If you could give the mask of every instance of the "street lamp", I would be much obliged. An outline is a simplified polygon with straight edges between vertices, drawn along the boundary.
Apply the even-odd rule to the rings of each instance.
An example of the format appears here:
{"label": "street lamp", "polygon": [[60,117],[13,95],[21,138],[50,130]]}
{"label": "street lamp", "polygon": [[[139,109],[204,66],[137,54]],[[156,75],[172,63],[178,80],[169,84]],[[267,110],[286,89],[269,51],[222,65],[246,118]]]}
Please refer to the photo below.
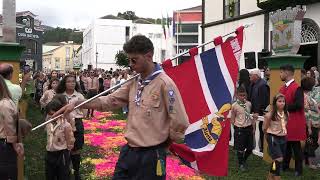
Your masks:
{"label": "street lamp", "polygon": [[97,70],[98,59],[98,55],[97,46],[97,42],[96,45],[96,68]]}
{"label": "street lamp", "polygon": [[98,52],[96,52],[96,68],[97,70],[98,57]]}

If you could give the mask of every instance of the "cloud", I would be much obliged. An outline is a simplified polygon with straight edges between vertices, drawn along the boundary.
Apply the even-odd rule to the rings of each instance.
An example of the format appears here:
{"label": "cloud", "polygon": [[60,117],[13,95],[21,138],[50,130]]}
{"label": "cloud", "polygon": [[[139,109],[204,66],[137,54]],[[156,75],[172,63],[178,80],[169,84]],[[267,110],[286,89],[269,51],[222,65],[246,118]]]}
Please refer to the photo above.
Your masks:
{"label": "cloud", "polygon": [[[201,5],[201,0],[153,0],[16,0],[17,11],[30,11],[39,16],[38,19],[42,21],[42,24],[48,25],[56,27],[56,26],[74,28],[85,28],[91,23],[93,19],[101,17],[105,15],[111,14],[115,15],[119,12],[124,12],[128,10],[134,11],[138,16],[143,17],[159,18],[162,16],[172,15],[172,10],[182,9],[194,6]],[[2,12],[2,1],[0,0],[1,3],[0,7]]]}

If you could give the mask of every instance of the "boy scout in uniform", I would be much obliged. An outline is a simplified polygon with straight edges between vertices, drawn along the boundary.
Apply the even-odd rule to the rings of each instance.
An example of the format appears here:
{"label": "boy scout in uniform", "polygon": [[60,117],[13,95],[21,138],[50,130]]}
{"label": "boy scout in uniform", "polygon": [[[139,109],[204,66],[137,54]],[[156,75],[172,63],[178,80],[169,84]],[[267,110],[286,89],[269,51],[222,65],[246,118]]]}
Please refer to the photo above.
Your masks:
{"label": "boy scout in uniform", "polygon": [[[114,174],[113,179],[131,179],[148,180],[165,179],[166,155],[166,150],[171,141],[179,141],[184,137],[184,133],[189,124],[186,112],[182,103],[181,96],[174,82],[162,70],[159,64],[153,63],[153,45],[150,39],[138,34],[125,44],[123,49],[128,54],[129,64],[132,69],[138,73],[141,73],[139,77],[125,84],[116,91],[109,95],[100,97],[88,103],[81,106],[81,108],[88,109],[96,109],[102,111],[107,111],[116,109],[128,105],[129,108],[128,119],[126,127],[125,137],[128,142],[121,150]],[[55,115],[63,112],[67,114],[72,111],[74,107],[84,101],[79,101],[75,103],[69,104],[60,110]]]}
{"label": "boy scout in uniform", "polygon": [[[49,180],[55,180],[56,178],[59,180],[70,180],[70,167],[69,169],[70,161],[70,151],[73,147],[75,139],[74,138],[72,128],[69,122],[65,118],[61,117],[57,121],[47,124],[46,128],[47,134],[47,147],[46,145],[47,154],[45,159],[45,163],[46,179]],[[46,107],[46,111],[49,116],[53,114],[63,106],[63,102],[62,104],[58,99],[53,99]]]}
{"label": "boy scout in uniform", "polygon": [[241,85],[237,90],[237,101],[232,105],[231,114],[231,121],[234,126],[234,148],[237,152],[237,155],[239,164],[239,168],[242,172],[246,170],[246,161],[251,154],[252,154],[253,146],[253,136],[255,129],[255,124],[253,118],[251,118],[250,114],[251,104],[250,102],[246,100],[246,95],[247,96],[245,88],[244,89]]}

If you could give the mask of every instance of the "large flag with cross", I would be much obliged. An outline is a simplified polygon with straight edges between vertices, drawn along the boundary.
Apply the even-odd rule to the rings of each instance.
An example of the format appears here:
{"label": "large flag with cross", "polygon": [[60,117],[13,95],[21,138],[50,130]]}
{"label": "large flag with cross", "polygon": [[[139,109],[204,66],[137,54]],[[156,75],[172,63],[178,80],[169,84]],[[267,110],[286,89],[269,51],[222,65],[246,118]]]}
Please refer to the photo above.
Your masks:
{"label": "large flag with cross", "polygon": [[198,55],[198,48],[194,48],[190,49],[190,59],[177,66],[173,66],[170,60],[163,62],[162,66],[165,71],[173,80],[176,84],[181,94],[186,111],[189,119],[190,125],[186,131],[184,144],[173,144],[169,149],[182,159],[184,163],[195,169],[212,176],[226,176],[228,171],[228,153],[230,129],[230,121],[227,117],[229,112],[235,91],[236,84],[239,68],[239,63],[242,50],[243,36],[243,31],[244,27],[240,26],[235,32],[237,36],[229,38],[224,42],[222,37],[218,37],[214,39],[216,47],[208,50]]}

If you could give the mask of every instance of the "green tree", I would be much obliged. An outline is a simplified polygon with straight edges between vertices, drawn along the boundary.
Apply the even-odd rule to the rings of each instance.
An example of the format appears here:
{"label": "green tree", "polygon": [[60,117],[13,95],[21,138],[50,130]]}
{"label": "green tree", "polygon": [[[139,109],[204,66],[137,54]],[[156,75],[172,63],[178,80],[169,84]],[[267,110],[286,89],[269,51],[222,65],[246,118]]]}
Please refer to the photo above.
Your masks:
{"label": "green tree", "polygon": [[139,19],[138,15],[137,17],[134,11],[124,11],[126,12],[122,13],[119,12],[117,16],[118,17],[128,20],[135,20]]}
{"label": "green tree", "polygon": [[118,51],[116,55],[115,54],[116,63],[118,66],[123,67],[129,67],[129,63],[127,55],[124,51]]}
{"label": "green tree", "polygon": [[75,29],[69,29],[57,27],[57,28],[45,31],[43,36],[44,38],[44,43],[51,42],[56,42],[69,41],[73,41],[75,42],[73,43],[82,44],[83,41],[82,32],[77,32],[77,30]]}

